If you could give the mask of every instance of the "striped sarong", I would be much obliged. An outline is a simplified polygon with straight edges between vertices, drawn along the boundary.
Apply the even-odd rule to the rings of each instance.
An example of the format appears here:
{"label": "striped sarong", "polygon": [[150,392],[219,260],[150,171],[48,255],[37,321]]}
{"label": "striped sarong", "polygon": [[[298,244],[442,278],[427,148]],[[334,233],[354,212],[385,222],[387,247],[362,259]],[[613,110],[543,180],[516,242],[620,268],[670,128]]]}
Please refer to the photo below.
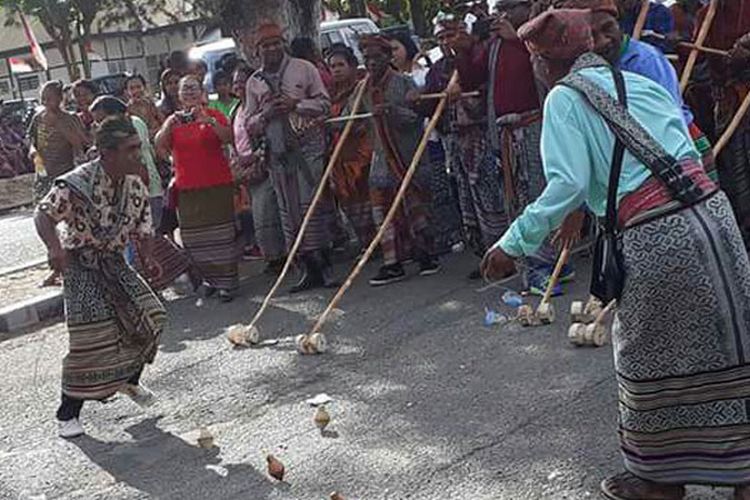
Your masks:
{"label": "striped sarong", "polygon": [[217,289],[232,290],[238,287],[238,248],[234,218],[233,185],[225,185],[199,189],[179,190],[179,198],[178,209],[181,239],[184,246],[206,282]]}
{"label": "striped sarong", "polygon": [[285,243],[276,196],[270,177],[248,187],[251,200],[253,220],[256,240],[266,260],[271,261],[281,258],[285,253]]}
{"label": "striped sarong", "polygon": [[727,196],[721,191],[689,208],[666,213],[624,230],[623,249],[626,280],[613,331],[616,373],[619,386],[620,441],[626,469],[640,478],[663,483],[733,485],[750,483],[750,297],[750,263]]}
{"label": "striped sarong", "polygon": [[[300,147],[288,150],[283,153],[272,155],[269,167],[271,181],[275,191],[287,249],[291,248],[296,238],[299,229],[321,179],[324,168],[325,150],[325,143],[322,130],[317,128],[307,131],[306,136],[300,139]],[[335,214],[331,194],[325,192],[315,210],[305,231],[299,250],[303,254],[327,248],[332,240],[331,230]]]}
{"label": "striped sarong", "polygon": [[144,267],[142,259],[137,244],[135,247],[135,264],[138,271],[148,282],[151,287],[156,291],[161,291],[170,285],[180,276],[191,271],[192,263],[189,256],[185,250],[172,241],[166,235],[156,235],[151,242],[152,256],[153,261],[159,266],[161,273],[158,277],[151,277]]}
{"label": "striped sarong", "polygon": [[111,396],[134,375],[140,372],[144,364],[152,362],[157,350],[158,339],[166,320],[166,312],[156,295],[136,272],[126,264],[120,253],[105,254],[91,250],[84,249],[69,251],[70,261],[64,273],[64,295],[66,320],[69,333],[69,352],[63,362],[62,389],[64,394],[74,398],[88,400],[100,400]]}
{"label": "striped sarong", "polygon": [[462,241],[461,220],[460,211],[451,176],[448,171],[447,156],[442,140],[432,140],[428,142],[427,151],[430,167],[431,219],[434,232],[434,253],[438,255],[450,252],[453,245]]}
{"label": "striped sarong", "polygon": [[496,242],[510,225],[505,211],[501,177],[497,162],[482,126],[462,127],[456,134],[452,134],[445,140],[450,166],[455,175],[458,189],[458,198],[462,222],[474,251],[481,255]]}

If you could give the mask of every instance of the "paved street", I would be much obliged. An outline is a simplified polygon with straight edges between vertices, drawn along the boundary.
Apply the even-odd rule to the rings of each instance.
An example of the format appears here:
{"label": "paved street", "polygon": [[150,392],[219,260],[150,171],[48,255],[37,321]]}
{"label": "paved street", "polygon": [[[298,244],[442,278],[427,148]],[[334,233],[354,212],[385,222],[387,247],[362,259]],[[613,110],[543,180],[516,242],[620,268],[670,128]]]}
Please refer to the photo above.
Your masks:
{"label": "paved street", "polygon": [[0,271],[13,267],[41,258],[46,255],[43,244],[36,234],[32,217],[33,209],[21,209],[4,214],[0,214]]}
{"label": "paved street", "polygon": [[[68,342],[61,324],[0,341],[0,367],[3,383],[0,434],[0,498],[128,499],[145,498],[192,499],[323,499],[335,489],[349,499],[598,499],[598,482],[606,475],[620,470],[616,437],[616,393],[611,364],[611,349],[575,349],[566,341],[567,313],[552,327],[524,329],[517,325],[489,328],[482,326],[484,305],[498,305],[501,291],[477,292],[478,284],[465,281],[472,259],[466,254],[448,256],[444,274],[427,278],[416,278],[384,289],[371,289],[362,278],[341,305],[341,314],[329,329],[332,353],[305,358],[295,353],[291,339],[309,326],[332,292],[280,297],[260,324],[265,337],[283,339],[277,347],[232,351],[222,329],[240,320],[249,321],[271,280],[257,275],[243,287],[241,298],[226,306],[210,300],[198,309],[192,297],[169,303],[171,322],[155,364],[146,371],[143,382],[160,395],[160,402],[146,413],[122,397],[107,405],[88,403],[82,417],[89,436],[72,441],[57,439],[54,413],[59,397],[60,360]],[[321,435],[304,400],[323,391],[333,397],[331,432]],[[271,451],[287,465],[287,483],[280,484],[267,477],[264,456]],[[206,451],[195,446],[199,427],[209,426],[218,447]],[[728,490],[691,489],[692,500],[729,498]],[[571,297],[584,297],[586,278],[581,276],[574,292],[556,302],[558,312],[565,312]]]}

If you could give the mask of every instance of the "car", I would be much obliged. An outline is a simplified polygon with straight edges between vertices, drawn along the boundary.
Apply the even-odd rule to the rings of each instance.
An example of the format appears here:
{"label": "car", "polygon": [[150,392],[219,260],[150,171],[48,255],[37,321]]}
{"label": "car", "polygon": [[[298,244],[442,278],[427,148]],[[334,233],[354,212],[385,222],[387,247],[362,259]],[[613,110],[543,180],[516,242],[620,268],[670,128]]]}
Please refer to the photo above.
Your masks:
{"label": "car", "polygon": [[[379,27],[371,20],[364,17],[337,21],[323,22],[320,27],[320,44],[323,51],[335,44],[342,43],[352,48],[359,60],[362,61],[362,56],[357,42],[360,36],[379,32]],[[219,68],[219,64],[223,59],[231,54],[238,54],[234,38],[222,38],[215,41],[199,44],[191,48],[187,53],[190,60],[203,60],[209,69],[204,83],[208,92],[213,94],[214,90],[212,83],[213,75]]]}
{"label": "car", "polygon": [[28,126],[36,110],[40,105],[39,100],[35,98],[27,98],[23,99],[16,99],[0,101],[0,118],[6,123],[20,126],[24,129]]}
{"label": "car", "polygon": [[110,75],[104,76],[92,79],[93,83],[99,88],[99,95],[111,95],[122,99],[124,95],[124,82],[129,75],[126,73],[117,73]]}

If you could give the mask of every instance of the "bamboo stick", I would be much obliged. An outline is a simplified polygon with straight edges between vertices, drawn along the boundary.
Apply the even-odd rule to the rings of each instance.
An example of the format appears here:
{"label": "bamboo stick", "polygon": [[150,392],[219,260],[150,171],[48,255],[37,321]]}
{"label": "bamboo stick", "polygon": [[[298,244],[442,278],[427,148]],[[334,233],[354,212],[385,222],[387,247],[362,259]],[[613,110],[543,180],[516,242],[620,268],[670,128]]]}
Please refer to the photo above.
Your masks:
{"label": "bamboo stick", "polygon": [[[419,96],[419,100],[428,100],[441,99],[449,94],[445,92],[439,92],[441,93],[423,94]],[[478,97],[482,94],[478,91],[471,92],[466,92],[459,94],[459,98],[463,98]]]}
{"label": "bamboo stick", "polygon": [[740,107],[727,128],[715,145],[713,151],[714,156],[717,157],[728,143],[747,114],[750,107],[750,92],[745,97]]}
{"label": "bamboo stick", "polygon": [[[420,143],[407,170],[392,204],[375,236],[368,247],[347,278],[318,319],[308,335],[318,333],[331,313],[351,286],[364,267],[379,244],[386,230],[393,219],[415,173],[428,144],[430,135],[435,129],[447,103],[447,95],[442,97],[424,132]],[[458,74],[455,70],[449,82],[449,86],[458,80]]]}
{"label": "bamboo stick", "polygon": [[[697,47],[703,46],[704,42],[708,35],[718,7],[718,0],[711,0],[704,20],[702,24],[697,37],[694,43]],[[680,86],[681,91],[684,92],[688,84],[698,57],[699,51],[694,48],[690,53],[681,77]]]}
{"label": "bamboo stick", "polygon": [[370,118],[374,115],[371,113],[364,113],[362,114],[356,114],[349,115],[328,119],[324,122],[327,124],[337,123],[344,122],[349,122],[364,119]]}
{"label": "bamboo stick", "polygon": [[549,303],[551,299],[555,286],[556,286],[563,268],[568,260],[570,251],[568,246],[564,246],[562,250],[555,267],[542,300],[541,304]]}
{"label": "bamboo stick", "polygon": [[[326,187],[329,176],[340,155],[346,141],[353,127],[354,121],[348,121],[338,141],[330,158],[327,166],[323,173],[316,191],[299,229],[295,240],[291,248],[281,272],[276,281],[264,299],[259,310],[257,311],[247,329],[252,329],[268,307],[271,299],[278,289],[286,276],[290,268],[294,258],[301,244],[306,229],[317,205]],[[351,116],[356,114],[362,101],[369,80],[369,76],[360,82],[351,111]]]}
{"label": "bamboo stick", "polygon": [[634,29],[632,36],[632,39],[636,40],[640,40],[641,36],[647,20],[650,4],[650,0],[642,0],[641,8],[635,24]]}
{"label": "bamboo stick", "polygon": [[[711,48],[698,45],[693,43],[681,41],[682,42],[677,42],[677,45],[683,47],[700,51],[706,53],[726,57],[730,56],[728,51]],[[665,35],[651,31],[644,31],[643,36],[651,37],[663,40],[667,38]]]}

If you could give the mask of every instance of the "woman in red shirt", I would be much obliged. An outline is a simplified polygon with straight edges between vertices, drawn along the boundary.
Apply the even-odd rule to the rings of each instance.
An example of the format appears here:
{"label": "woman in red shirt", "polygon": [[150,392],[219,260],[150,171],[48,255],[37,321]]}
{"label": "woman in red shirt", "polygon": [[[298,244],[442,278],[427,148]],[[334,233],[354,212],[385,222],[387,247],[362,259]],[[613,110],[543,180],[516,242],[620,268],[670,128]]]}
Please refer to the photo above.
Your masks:
{"label": "woman in red shirt", "polygon": [[221,301],[230,301],[238,284],[237,256],[235,240],[233,193],[233,179],[224,146],[232,140],[231,130],[225,116],[220,112],[208,108],[202,103],[203,87],[196,77],[189,75],[182,78],[179,85],[179,98],[181,110],[168,117],[156,136],[157,147],[161,152],[172,156],[176,187],[178,191],[178,213],[182,243],[191,256],[206,280],[209,294],[218,289]]}

